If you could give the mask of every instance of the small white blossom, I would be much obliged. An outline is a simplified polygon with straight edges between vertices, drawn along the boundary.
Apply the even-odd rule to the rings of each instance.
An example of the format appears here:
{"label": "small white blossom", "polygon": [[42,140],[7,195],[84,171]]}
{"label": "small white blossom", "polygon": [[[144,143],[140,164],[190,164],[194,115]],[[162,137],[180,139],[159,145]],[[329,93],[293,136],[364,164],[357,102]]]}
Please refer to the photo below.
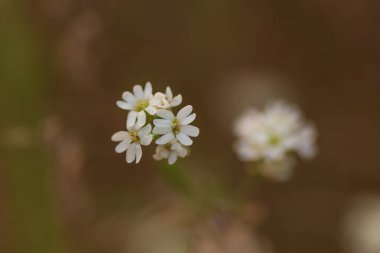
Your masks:
{"label": "small white blossom", "polygon": [[188,152],[189,151],[178,142],[176,141],[175,141],[171,143],[164,145],[158,145],[156,149],[156,153],[154,154],[153,158],[158,161],[163,159],[167,159],[169,164],[171,165],[175,163],[179,157],[183,158],[187,156]]}
{"label": "small white blossom", "polygon": [[137,125],[131,127],[127,125],[127,131],[120,131],[116,133],[111,137],[112,141],[117,142],[121,142],[116,146],[115,151],[118,153],[122,153],[126,151],[126,159],[127,163],[131,163],[135,160],[138,164],[142,156],[142,150],[141,145],[149,145],[152,141],[153,136],[151,135],[152,125],[148,124],[142,128]]}
{"label": "small white blossom", "polygon": [[164,145],[176,140],[178,140],[182,145],[187,146],[191,146],[193,142],[190,137],[197,137],[199,134],[199,128],[188,124],[193,122],[196,118],[196,114],[192,112],[193,108],[189,105],[180,110],[176,116],[171,112],[167,110],[162,110],[157,112],[157,116],[161,117],[163,119],[155,119],[153,122],[155,126],[152,133],[163,136],[156,140],[156,144],[160,145]]}
{"label": "small white blossom", "polygon": [[157,111],[156,106],[161,102],[152,95],[152,86],[150,82],[147,82],[144,89],[143,89],[141,85],[135,85],[133,88],[133,93],[127,91],[122,94],[123,101],[117,101],[117,106],[122,109],[130,111],[127,118],[127,125],[130,127],[136,124],[141,127],[145,125],[146,121],[146,112],[153,116]]}
{"label": "small white blossom", "polygon": [[315,143],[316,135],[316,130],[310,123],[306,123],[297,107],[288,104],[283,102],[277,102],[267,106],[262,112],[254,109],[249,110],[238,119],[235,125],[235,133],[238,137],[238,141],[235,145],[235,150],[242,161],[262,161],[268,163],[283,161],[291,153],[296,153],[302,158],[308,159],[316,155],[316,147]]}
{"label": "small white blossom", "polygon": [[180,95],[173,97],[173,95],[172,91],[170,87],[167,87],[166,90],[165,94],[161,92],[157,92],[154,96],[154,98],[158,99],[160,101],[157,107],[157,108],[162,109],[166,109],[173,108],[181,104],[182,102],[182,96]]}

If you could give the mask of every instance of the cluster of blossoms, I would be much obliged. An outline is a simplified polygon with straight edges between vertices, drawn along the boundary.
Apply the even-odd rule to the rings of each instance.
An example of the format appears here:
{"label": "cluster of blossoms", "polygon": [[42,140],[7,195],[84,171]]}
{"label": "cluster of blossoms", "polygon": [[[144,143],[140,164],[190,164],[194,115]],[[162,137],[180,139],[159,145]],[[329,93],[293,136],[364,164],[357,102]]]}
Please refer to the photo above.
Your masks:
{"label": "cluster of blossoms", "polygon": [[140,85],[133,86],[133,93],[127,91],[122,94],[122,100],[117,102],[117,106],[128,111],[126,126],[126,131],[119,131],[112,136],[111,140],[119,143],[114,150],[118,153],[126,152],[126,163],[139,162],[142,156],[142,149],[141,145],[146,146],[154,142],[158,145],[156,149],[156,154],[152,157],[156,160],[168,159],[169,164],[174,164],[179,156],[183,158],[187,156],[189,147],[193,142],[190,137],[197,137],[200,131],[197,127],[190,125],[196,119],[196,114],[192,112],[192,105],[184,106],[175,116],[172,112],[173,108],[179,106],[182,102],[182,95],[173,96],[172,90],[168,86],[165,93],[158,92],[154,94],[151,83],[147,82],[144,88]]}
{"label": "cluster of blossoms", "polygon": [[256,166],[256,170],[260,173],[276,179],[284,179],[288,178],[294,163],[294,154],[297,154],[300,158],[309,159],[314,157],[316,153],[316,147],[315,142],[317,134],[313,125],[305,121],[299,109],[282,101],[278,101],[267,105],[262,112],[253,108],[244,113],[236,122],[234,130],[238,139],[235,145],[235,150],[241,160],[247,162],[254,162]]}

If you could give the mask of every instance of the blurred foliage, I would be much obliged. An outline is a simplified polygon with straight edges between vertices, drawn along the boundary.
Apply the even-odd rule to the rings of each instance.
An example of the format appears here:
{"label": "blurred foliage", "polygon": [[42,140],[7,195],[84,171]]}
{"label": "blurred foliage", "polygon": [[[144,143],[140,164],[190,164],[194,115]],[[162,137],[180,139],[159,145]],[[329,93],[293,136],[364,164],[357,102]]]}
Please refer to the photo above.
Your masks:
{"label": "blurred foliage", "polygon": [[42,104],[43,90],[46,85],[46,75],[44,58],[42,54],[43,46],[32,26],[23,13],[22,7],[14,1],[10,1],[0,6],[0,32],[2,36],[0,42],[0,74],[1,89],[0,96],[1,132],[4,138],[12,133],[21,141],[12,143],[15,139],[9,138],[9,145],[1,145],[0,156],[5,165],[5,175],[7,179],[5,188],[9,194],[7,206],[9,210],[9,225],[12,226],[8,252],[22,253],[29,252],[47,253],[54,252],[63,252],[58,234],[58,225],[55,220],[55,212],[52,199],[52,185],[48,185],[51,174],[48,170],[49,164],[41,139],[41,117],[46,105]]}

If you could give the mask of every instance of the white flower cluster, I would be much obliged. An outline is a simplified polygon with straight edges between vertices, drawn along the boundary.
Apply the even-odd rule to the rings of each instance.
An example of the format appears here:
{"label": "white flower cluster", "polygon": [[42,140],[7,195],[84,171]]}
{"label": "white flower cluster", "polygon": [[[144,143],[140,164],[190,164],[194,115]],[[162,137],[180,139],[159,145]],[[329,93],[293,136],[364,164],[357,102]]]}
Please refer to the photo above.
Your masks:
{"label": "white flower cluster", "polygon": [[238,140],[235,146],[235,150],[242,161],[251,162],[258,162],[266,166],[260,166],[266,170],[261,173],[268,173],[273,177],[280,177],[285,179],[289,175],[291,164],[293,164],[292,154],[296,154],[305,159],[309,159],[314,157],[316,153],[316,147],[315,142],[317,134],[313,125],[305,121],[298,108],[282,101],[278,101],[267,105],[262,111],[254,109],[249,110],[240,117],[236,122],[234,130]]}
{"label": "white flower cluster", "polygon": [[112,136],[111,140],[119,143],[114,150],[118,153],[126,152],[126,163],[139,162],[142,156],[142,150],[141,145],[146,146],[151,144],[153,139],[157,145],[156,154],[152,157],[156,160],[168,159],[169,164],[174,164],[179,156],[182,158],[188,156],[188,148],[194,143],[190,137],[197,137],[200,131],[197,127],[190,125],[196,119],[196,114],[191,112],[193,109],[191,105],[185,106],[175,116],[171,110],[182,103],[182,95],[173,96],[172,90],[168,86],[165,93],[158,92],[153,95],[152,85],[149,81],[144,88],[140,85],[133,86],[133,93],[127,91],[122,94],[123,101],[117,101],[117,106],[128,111],[126,126],[127,131],[119,131]]}

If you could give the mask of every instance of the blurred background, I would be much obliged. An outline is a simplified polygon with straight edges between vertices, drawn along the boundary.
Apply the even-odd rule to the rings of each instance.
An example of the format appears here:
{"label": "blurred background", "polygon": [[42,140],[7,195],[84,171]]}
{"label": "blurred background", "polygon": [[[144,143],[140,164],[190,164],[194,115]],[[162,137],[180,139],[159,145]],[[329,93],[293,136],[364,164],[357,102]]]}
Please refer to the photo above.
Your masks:
{"label": "blurred background", "polygon": [[[281,253],[380,252],[380,159],[379,155],[380,125],[380,2],[375,0],[348,1],[252,0],[137,1],[41,0],[0,0],[0,252],[79,253],[151,253],[277,252]],[[243,206],[233,207],[230,194],[246,176],[244,166],[232,152],[232,122],[247,105],[261,105],[278,97],[300,105],[307,118],[314,122],[319,131],[317,159],[299,163],[292,178],[286,182],[261,181]],[[110,136],[125,127],[126,112],[116,107],[115,102],[136,83],[143,84],[150,80],[156,92],[170,85],[175,93],[184,95],[184,105],[192,104],[198,116],[195,124],[201,128],[201,134],[192,147],[192,155],[170,170],[161,169],[151,157],[155,149],[146,148],[140,165],[126,165],[123,156],[115,153]],[[188,199],[185,186],[180,183],[183,176],[192,179],[202,199],[195,209]]]}

